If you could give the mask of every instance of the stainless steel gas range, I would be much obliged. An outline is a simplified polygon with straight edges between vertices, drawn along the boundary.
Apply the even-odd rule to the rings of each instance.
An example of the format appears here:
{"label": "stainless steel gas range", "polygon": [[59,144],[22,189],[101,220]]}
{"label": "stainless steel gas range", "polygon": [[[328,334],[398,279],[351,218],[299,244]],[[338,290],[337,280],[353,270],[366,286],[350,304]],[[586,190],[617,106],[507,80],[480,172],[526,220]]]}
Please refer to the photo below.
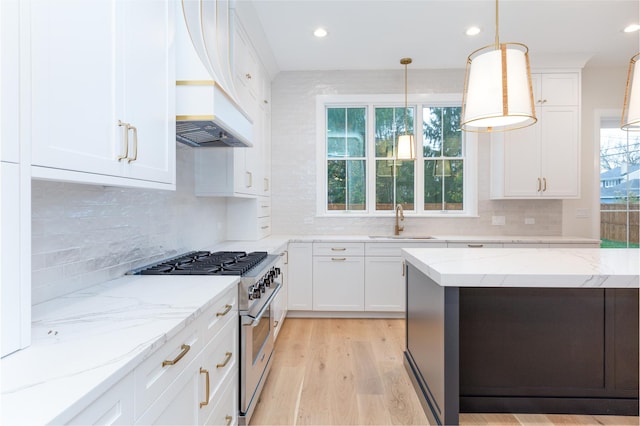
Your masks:
{"label": "stainless steel gas range", "polygon": [[131,271],[129,274],[152,275],[235,275],[240,277],[238,300],[240,330],[239,347],[240,371],[239,422],[244,425],[248,424],[263,386],[271,367],[274,344],[271,316],[271,303],[281,288],[282,284],[281,270],[275,266],[279,257],[265,252],[255,252],[221,251],[217,252],[201,251],[194,251]]}

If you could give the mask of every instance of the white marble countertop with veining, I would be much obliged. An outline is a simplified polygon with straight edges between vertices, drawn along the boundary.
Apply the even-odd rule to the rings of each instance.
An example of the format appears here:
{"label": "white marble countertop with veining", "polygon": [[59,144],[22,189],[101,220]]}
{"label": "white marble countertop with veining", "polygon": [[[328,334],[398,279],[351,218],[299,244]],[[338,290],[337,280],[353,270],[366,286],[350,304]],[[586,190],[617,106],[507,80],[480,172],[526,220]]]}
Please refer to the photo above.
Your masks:
{"label": "white marble countertop with veining", "polygon": [[[599,239],[579,237],[561,236],[506,236],[484,235],[448,235],[426,234],[410,234],[404,233],[398,236],[390,235],[374,234],[376,235],[291,235],[271,236],[257,242],[257,243],[268,244],[272,238],[276,241],[291,242],[389,242],[415,241],[426,242],[432,241],[435,242],[484,242],[507,243],[525,243],[534,244],[538,243],[561,244],[585,243],[588,244],[594,243],[599,244]],[[252,244],[256,242],[243,242]],[[426,240],[425,237],[431,237]]]}
{"label": "white marble countertop with veining", "polygon": [[219,296],[238,283],[238,277],[191,276],[187,281],[179,277],[155,276],[129,276],[107,282],[34,306],[32,312],[32,343],[30,347],[5,357],[1,361],[1,425],[25,424],[37,425],[60,421],[59,417],[63,412],[65,417],[71,412],[78,411],[124,377],[161,345],[182,330],[213,304]]}
{"label": "white marble countertop with veining", "polygon": [[441,286],[462,287],[534,287],[557,288],[640,288],[640,249],[557,248],[529,248],[497,249],[450,248],[446,250],[424,248],[402,249],[403,256],[407,262],[414,266]]}

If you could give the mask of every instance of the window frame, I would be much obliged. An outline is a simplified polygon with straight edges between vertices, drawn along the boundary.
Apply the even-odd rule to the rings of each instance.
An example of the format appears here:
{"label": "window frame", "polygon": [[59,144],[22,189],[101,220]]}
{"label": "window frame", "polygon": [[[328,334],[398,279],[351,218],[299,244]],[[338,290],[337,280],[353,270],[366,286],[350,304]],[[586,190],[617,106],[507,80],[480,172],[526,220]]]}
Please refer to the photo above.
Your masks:
{"label": "window frame", "polygon": [[[375,175],[375,107],[404,107],[404,94],[386,95],[316,95],[316,217],[391,217],[395,215],[395,210],[375,210],[375,190],[376,184]],[[354,211],[344,210],[329,210],[327,204],[327,166],[326,109],[331,107],[344,108],[364,107],[366,111],[366,144],[365,148],[366,162],[365,170],[366,202],[365,210]],[[461,218],[478,217],[478,190],[477,185],[478,135],[470,131],[465,134],[463,158],[464,162],[464,210],[424,210],[424,166],[417,163],[424,163],[422,152],[422,115],[423,107],[441,107],[462,106],[462,94],[419,94],[409,95],[407,100],[408,106],[414,108],[414,139],[417,143],[414,176],[415,210],[405,210],[405,216],[416,217],[432,217]]]}

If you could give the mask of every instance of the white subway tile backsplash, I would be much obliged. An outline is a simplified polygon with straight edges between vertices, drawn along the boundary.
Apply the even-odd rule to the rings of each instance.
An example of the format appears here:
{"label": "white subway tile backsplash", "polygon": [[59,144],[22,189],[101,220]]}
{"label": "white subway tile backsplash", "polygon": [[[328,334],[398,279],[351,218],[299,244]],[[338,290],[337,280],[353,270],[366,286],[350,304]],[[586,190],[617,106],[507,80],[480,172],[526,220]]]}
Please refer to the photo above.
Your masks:
{"label": "white subway tile backsplash", "polygon": [[226,201],[221,198],[198,198],[193,195],[193,150],[182,145],[177,145],[177,191],[165,191],[122,188],[43,181],[32,181],[32,303],[36,304],[122,275],[133,268],[186,251],[206,247],[225,239],[224,230],[217,230],[217,222],[226,223]]}

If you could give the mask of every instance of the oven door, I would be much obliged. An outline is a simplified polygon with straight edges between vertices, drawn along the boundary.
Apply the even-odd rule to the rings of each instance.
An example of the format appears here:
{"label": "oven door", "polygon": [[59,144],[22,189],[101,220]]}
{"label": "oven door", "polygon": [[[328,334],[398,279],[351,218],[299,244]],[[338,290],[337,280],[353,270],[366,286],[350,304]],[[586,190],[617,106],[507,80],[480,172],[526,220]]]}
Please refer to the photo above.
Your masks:
{"label": "oven door", "polygon": [[254,316],[247,314],[240,314],[241,325],[240,330],[241,357],[240,390],[240,415],[246,418],[246,424],[248,422],[270,368],[271,356],[274,348],[273,331],[271,327],[272,321],[272,315],[271,304],[280,289],[279,285],[270,296],[268,300],[259,312]]}

